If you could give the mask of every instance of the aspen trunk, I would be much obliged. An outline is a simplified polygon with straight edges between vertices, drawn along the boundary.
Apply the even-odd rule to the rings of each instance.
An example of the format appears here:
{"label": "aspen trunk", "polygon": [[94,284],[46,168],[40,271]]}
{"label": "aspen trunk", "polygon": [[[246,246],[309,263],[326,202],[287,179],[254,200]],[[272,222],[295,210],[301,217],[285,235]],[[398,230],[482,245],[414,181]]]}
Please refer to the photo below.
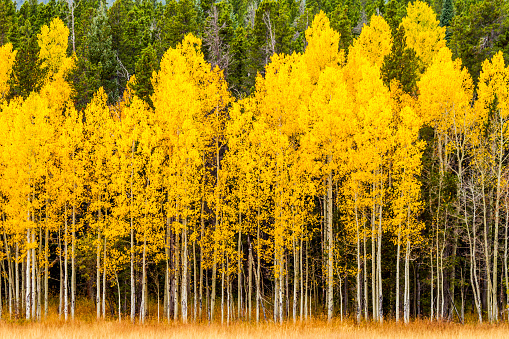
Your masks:
{"label": "aspen trunk", "polygon": [[294,260],[294,273],[293,294],[293,307],[292,311],[293,315],[293,322],[296,323],[297,317],[297,304],[298,300],[297,297],[298,289],[297,291],[298,285],[298,258],[296,248],[295,239],[295,235],[292,240],[293,252]]}
{"label": "aspen trunk", "polygon": [[[32,319],[36,319],[36,306],[37,308],[36,299],[36,275],[37,265],[36,256],[36,252],[35,248],[32,248],[31,253],[32,257],[32,261],[31,280],[32,278],[31,287],[31,295]],[[32,229],[32,244],[36,244],[35,233],[35,229]]]}
{"label": "aspen trunk", "polygon": [[237,314],[237,318],[239,318],[239,320],[241,316],[242,300],[242,288],[241,290],[242,282],[242,262],[241,241],[242,234],[241,223],[241,216],[239,212],[239,222],[238,247],[238,254],[239,252],[237,265],[238,270],[237,277],[238,275],[237,298],[238,305]]}
{"label": "aspen trunk", "polygon": [[378,245],[377,262],[378,280],[377,278],[378,288],[378,317],[380,322],[383,322],[383,295],[381,267],[381,259],[382,237],[382,206],[380,202],[379,209],[379,216],[378,235],[377,233],[378,239]]}
{"label": "aspen trunk", "polygon": [[227,325],[229,325],[230,319],[231,316],[233,312],[231,312],[231,304],[230,293],[231,289],[229,269],[229,259],[227,255],[226,258],[226,264],[227,262],[226,269],[226,284],[227,288],[226,295],[227,301],[226,299],[227,307],[227,315],[226,320],[227,318]]}
{"label": "aspen trunk", "polygon": [[59,225],[58,234],[59,259],[59,308],[59,320],[63,312],[63,278],[62,257],[62,251],[61,234],[60,227]]}
{"label": "aspen trunk", "polygon": [[65,203],[65,208],[64,206],[65,211],[64,218],[65,220],[64,227],[64,318],[66,322],[68,319],[68,260],[68,253],[67,236],[68,232],[67,211],[67,203]]}
{"label": "aspen trunk", "polygon": [[182,232],[183,233],[182,240],[182,285],[181,292],[182,314],[182,319],[183,323],[187,323],[188,300],[187,289],[187,277],[188,269],[187,264],[188,266],[187,257],[188,257],[187,250],[187,216],[184,220],[184,228]]}
{"label": "aspen trunk", "polygon": [[194,240],[193,243],[193,299],[194,297],[193,319],[196,323],[197,315],[198,302],[197,285],[197,271],[196,258],[197,260],[196,253],[196,240]]}
{"label": "aspen trunk", "polygon": [[299,272],[300,288],[300,320],[302,321],[304,318],[304,300],[306,292],[304,288],[304,284],[303,259],[303,243],[302,236],[300,240],[299,253],[299,257],[300,255],[299,262],[299,266],[300,274]]}
{"label": "aspen trunk", "polygon": [[[333,243],[332,218],[333,216],[332,187],[332,172],[330,172],[328,178],[327,206],[327,229],[328,251],[328,268],[327,297],[328,319],[329,323],[332,319],[334,307],[333,296],[333,257],[333,252],[334,248]],[[329,158],[329,163],[331,160]]]}
{"label": "aspen trunk", "polygon": [[142,288],[142,293],[140,307],[140,321],[143,325],[144,324],[145,320],[145,315],[146,311],[145,307],[146,301],[146,252],[146,235],[144,235],[143,240],[143,247],[142,268],[142,285],[141,290]]}
{"label": "aspen trunk", "polygon": [[252,247],[249,235],[248,237],[249,254],[248,269],[248,321],[251,322],[252,308],[252,275],[254,263],[253,259]]}
{"label": "aspen trunk", "polygon": [[[219,187],[220,184],[219,179],[220,164],[219,157],[220,146],[219,145],[219,137],[216,133],[216,191],[215,226],[215,232],[219,231],[218,230],[219,224],[219,206],[220,202]],[[215,300],[216,296],[216,290],[217,260],[217,244],[214,244],[213,254],[212,275],[212,287],[210,305],[210,317],[209,322],[213,321],[214,317]],[[216,119],[218,116],[218,111],[216,107]]]}
{"label": "aspen trunk", "polygon": [[492,288],[492,309],[493,321],[498,321],[498,299],[497,292],[498,286],[497,282],[498,272],[499,232],[500,214],[500,206],[502,183],[502,170],[505,145],[503,129],[504,124],[500,116],[500,145],[498,149],[497,180],[495,203],[495,211],[494,209],[495,216],[494,225],[493,254],[492,281],[493,279]]}
{"label": "aspen trunk", "polygon": [[[481,296],[481,292],[479,282],[477,275],[477,264],[476,255],[477,247],[476,249],[477,241],[476,212],[477,212],[475,198],[472,201],[473,214],[472,225],[472,238],[469,229],[467,226],[469,244],[470,254],[470,275],[472,288],[474,299],[475,304],[478,316],[479,323],[482,323],[482,313]],[[468,219],[466,224],[468,227]]]}
{"label": "aspen trunk", "polygon": [[371,244],[371,263],[372,268],[371,273],[372,273],[371,277],[372,297],[372,304],[373,320],[378,322],[378,291],[376,282],[377,282],[376,256],[376,245],[375,238],[376,234],[375,223],[375,205],[373,205],[372,217]]}
{"label": "aspen trunk", "polygon": [[356,317],[358,324],[361,320],[362,307],[361,292],[361,272],[360,249],[360,233],[359,231],[360,227],[358,218],[357,199],[357,192],[355,192],[354,211],[355,215],[356,229],[356,253],[357,267],[356,282],[357,302]]}
{"label": "aspen trunk", "polygon": [[257,219],[257,260],[256,283],[256,322],[258,323],[260,319],[260,306],[261,300],[260,283],[261,263],[261,258],[260,235],[260,220],[259,222],[260,215],[260,211],[258,208]]}
{"label": "aspen trunk", "polygon": [[31,254],[29,248],[29,246],[31,241],[30,234],[30,230],[31,229],[27,228],[27,246],[26,265],[25,294],[26,318],[28,320],[30,319],[31,313],[31,295],[30,282],[31,274],[30,276],[31,270],[30,271],[31,264]]}
{"label": "aspen trunk", "polygon": [[[224,322],[224,289],[225,277],[225,273],[224,260],[222,260],[221,279],[221,324],[225,323]],[[224,254],[223,257],[224,259]]]}
{"label": "aspen trunk", "polygon": [[396,309],[395,318],[396,322],[399,322],[400,312],[399,308],[400,302],[400,259],[401,237],[401,225],[400,223],[398,230],[397,250],[396,267],[396,306],[395,304]]}
{"label": "aspen trunk", "polygon": [[106,268],[106,264],[107,238],[105,233],[104,239],[103,258],[103,266],[102,287],[102,318],[105,319],[106,317]]}
{"label": "aspen trunk", "polygon": [[491,254],[489,250],[491,247],[489,243],[490,232],[488,224],[488,216],[487,209],[486,194],[484,186],[484,176],[481,177],[482,183],[482,191],[483,213],[484,239],[484,250],[486,269],[486,280],[488,284],[488,290],[486,294],[487,303],[486,301],[488,319],[489,323],[493,321],[492,312],[492,303],[491,299],[492,295],[491,267],[491,259],[490,261]]}
{"label": "aspen trunk", "polygon": [[[39,248],[37,260],[36,272],[37,292],[36,291],[37,304],[36,315],[38,320],[41,320],[41,284],[40,264],[42,249],[42,243],[43,239],[42,234],[42,227],[40,226],[39,229]],[[41,221],[40,219],[40,224],[41,226]],[[34,252],[35,254],[35,250],[34,248]]]}
{"label": "aspen trunk", "polygon": [[169,273],[170,267],[169,268],[170,252],[170,219],[168,215],[166,218],[165,251],[165,265],[166,263],[165,271],[164,294],[164,313],[166,317],[168,322],[170,321],[170,281]]}
{"label": "aspen trunk", "polygon": [[406,249],[405,256],[405,275],[404,296],[404,321],[406,325],[409,321],[410,311],[410,295],[409,268],[410,246],[410,241],[407,235]]}
{"label": "aspen trunk", "polygon": [[[75,316],[76,294],[76,278],[75,255],[75,251],[76,229],[76,215],[75,206],[73,203],[72,220],[72,227],[71,250],[71,319],[74,320]],[[46,286],[46,292],[47,290],[47,284]],[[47,299],[47,294],[46,297]]]}
{"label": "aspen trunk", "polygon": [[174,282],[173,286],[174,308],[174,321],[178,321],[179,299],[179,288],[180,266],[180,262],[179,262],[181,254],[180,251],[180,237],[179,232],[175,229],[175,242],[174,265],[174,278],[173,276]]}
{"label": "aspen trunk", "polygon": [[49,286],[49,227],[50,226],[46,225],[45,234],[45,262],[44,283],[44,305],[45,303],[44,310],[45,308],[44,313],[45,319],[48,315],[49,305],[49,298],[48,294]]}
{"label": "aspen trunk", "polygon": [[367,275],[368,273],[367,258],[366,237],[366,231],[364,226],[363,235],[363,270],[364,292],[364,317],[367,322],[369,320],[368,305],[369,296],[368,289],[368,279]]}
{"label": "aspen trunk", "polygon": [[[504,278],[505,282],[506,300],[506,308],[509,307],[509,285],[508,264],[508,240],[509,218],[509,209],[506,202],[505,210],[506,210],[505,230],[505,234],[504,239],[505,237],[504,248]],[[507,317],[508,317],[509,320],[509,314]]]}
{"label": "aspen trunk", "polygon": [[[97,236],[96,260],[96,316],[97,320],[99,320],[101,315],[101,286],[100,282],[101,276],[101,238],[100,225],[98,225]],[[100,222],[101,216],[99,211],[99,215],[98,222]]]}
{"label": "aspen trunk", "polygon": [[200,260],[199,269],[200,273],[199,278],[199,319],[202,320],[203,298],[203,279],[204,269],[203,265],[204,257],[203,245],[204,239],[205,224],[204,219],[204,206],[205,202],[202,196],[201,206],[200,221]]}
{"label": "aspen trunk", "polygon": [[134,234],[133,211],[134,207],[133,200],[133,189],[134,171],[134,167],[133,163],[135,142],[133,139],[132,143],[131,154],[131,165],[130,188],[130,290],[131,294],[130,297],[131,307],[130,314],[131,322],[134,323],[135,321],[135,313],[136,309],[135,307],[136,303],[135,296],[135,289],[134,266]]}
{"label": "aspen trunk", "polygon": [[304,319],[307,320],[308,316],[308,309],[309,311],[308,304],[308,293],[310,296],[310,291],[308,290],[309,282],[309,275],[308,256],[308,242],[306,239],[306,276],[305,287],[305,291],[304,310],[305,308],[304,315]]}
{"label": "aspen trunk", "polygon": [[16,318],[20,318],[20,304],[19,283],[20,279],[19,274],[19,246],[18,241],[16,241],[15,248],[15,261],[14,265],[15,269],[15,310]]}

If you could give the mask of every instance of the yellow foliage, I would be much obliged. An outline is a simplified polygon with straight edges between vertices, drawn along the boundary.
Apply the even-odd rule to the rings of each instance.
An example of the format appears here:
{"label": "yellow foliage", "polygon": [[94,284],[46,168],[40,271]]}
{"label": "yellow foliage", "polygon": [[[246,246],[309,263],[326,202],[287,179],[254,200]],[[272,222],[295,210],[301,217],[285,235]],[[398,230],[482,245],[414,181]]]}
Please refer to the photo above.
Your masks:
{"label": "yellow foliage", "polygon": [[304,57],[312,83],[316,83],[321,72],[326,66],[337,67],[343,63],[344,53],[343,51],[339,52],[339,44],[340,34],[332,29],[328,18],[324,12],[320,11],[315,17],[311,25],[305,32],[306,36],[307,46],[304,55]]}
{"label": "yellow foliage", "polygon": [[61,71],[66,74],[73,66],[73,62],[72,59],[67,58],[67,53],[69,30],[60,18],[56,17],[51,22],[49,26],[45,25],[41,28],[41,32],[38,36],[38,43],[40,48],[39,57],[43,62],[42,67],[48,69],[51,74],[55,74]]}
{"label": "yellow foliage", "polygon": [[11,43],[8,43],[0,47],[0,103],[4,98],[9,90],[8,81],[12,72],[12,67],[13,67],[17,51],[13,50],[13,47]]}
{"label": "yellow foliage", "polygon": [[491,60],[485,60],[482,65],[482,70],[479,79],[479,88],[478,92],[479,96],[478,101],[478,107],[483,113],[484,119],[488,119],[487,115],[490,109],[490,105],[496,100],[497,108],[502,119],[506,120],[509,116],[509,66],[505,67],[504,57],[502,52],[498,52]]}
{"label": "yellow foliage", "polygon": [[459,125],[463,125],[463,122],[467,122],[473,120],[471,116],[474,112],[470,110],[470,103],[473,97],[473,86],[471,78],[467,70],[462,68],[459,60],[452,60],[452,53],[447,47],[443,47],[434,58],[433,62],[422,76],[418,84],[420,94],[419,98],[420,116],[423,120],[423,122],[431,125],[443,131],[447,129],[452,119],[457,120]]}
{"label": "yellow foliage", "polygon": [[377,67],[381,67],[384,61],[384,57],[390,53],[392,46],[392,39],[391,30],[389,26],[382,16],[373,15],[371,18],[370,24],[363,27],[360,36],[354,40],[353,44],[350,49],[349,54],[356,58],[361,55],[371,63]]}
{"label": "yellow foliage", "polygon": [[404,27],[407,46],[413,48],[425,67],[430,65],[434,57],[442,48],[446,46],[445,35],[446,27],[441,27],[434,10],[426,3],[418,0],[408,4],[406,17],[403,18],[401,24]]}

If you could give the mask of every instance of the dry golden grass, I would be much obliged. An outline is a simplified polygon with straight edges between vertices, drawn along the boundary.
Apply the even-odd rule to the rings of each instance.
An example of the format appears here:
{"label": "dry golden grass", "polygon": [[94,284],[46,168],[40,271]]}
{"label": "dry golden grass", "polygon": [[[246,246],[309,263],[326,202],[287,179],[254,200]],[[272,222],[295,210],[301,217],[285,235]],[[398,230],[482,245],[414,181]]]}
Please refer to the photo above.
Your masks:
{"label": "dry golden grass", "polygon": [[58,339],[63,338],[96,338],[143,339],[154,338],[158,339],[167,338],[258,338],[262,339],[275,338],[401,338],[409,339],[414,338],[459,338],[463,339],[476,338],[509,338],[509,325],[505,324],[493,325],[484,325],[471,324],[463,325],[451,323],[431,323],[427,321],[416,321],[408,325],[398,324],[387,322],[382,325],[374,324],[364,324],[358,325],[349,321],[343,322],[335,321],[331,324],[318,320],[294,324],[290,322],[280,325],[265,323],[257,325],[240,322],[227,326],[202,324],[178,325],[151,322],[145,325],[133,325],[127,322],[109,321],[76,321],[67,323],[57,318],[47,320],[40,323],[12,322],[7,321],[0,323],[0,338],[17,338],[21,339],[44,338]]}

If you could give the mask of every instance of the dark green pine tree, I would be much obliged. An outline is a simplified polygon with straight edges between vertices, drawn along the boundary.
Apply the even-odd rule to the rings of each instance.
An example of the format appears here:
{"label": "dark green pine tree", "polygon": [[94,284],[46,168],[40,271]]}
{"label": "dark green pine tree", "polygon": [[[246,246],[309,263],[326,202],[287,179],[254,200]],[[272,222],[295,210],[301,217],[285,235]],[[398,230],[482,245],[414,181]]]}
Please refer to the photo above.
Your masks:
{"label": "dark green pine tree", "polygon": [[5,44],[10,41],[10,33],[15,25],[16,15],[16,10],[15,3],[10,0],[0,0],[0,46]]}
{"label": "dark green pine tree", "polygon": [[174,47],[183,40],[184,36],[191,32],[196,35],[199,31],[197,8],[192,0],[181,0],[177,2],[176,0],[172,0],[166,4],[163,15],[161,17],[159,22],[160,36],[157,42],[157,51],[160,58],[169,47]]}
{"label": "dark green pine tree", "polygon": [[126,84],[130,76],[135,73],[136,64],[143,49],[153,42],[153,35],[150,28],[155,21],[156,2],[149,0],[138,1],[128,0],[117,0],[108,11],[108,22],[111,28],[112,44],[119,66],[119,70],[117,78],[120,87],[119,94],[122,94],[125,89]]}
{"label": "dark green pine tree", "polygon": [[403,26],[400,26],[397,30],[393,40],[393,45],[390,54],[385,57],[381,70],[383,81],[388,88],[393,80],[398,81],[401,86],[403,91],[411,95],[415,95],[419,71],[419,60],[414,50],[407,47],[405,40],[405,34]]}
{"label": "dark green pine tree", "polygon": [[249,76],[248,72],[249,58],[246,58],[249,52],[249,44],[251,31],[250,26],[246,27],[239,25],[235,31],[233,39],[230,46],[231,64],[226,78],[231,90],[235,96],[240,97],[248,93],[249,91]]}
{"label": "dark green pine tree", "polygon": [[135,94],[140,98],[146,102],[153,108],[153,104],[151,98],[153,93],[152,78],[153,71],[157,71],[159,65],[159,61],[157,57],[156,51],[150,43],[147,47],[142,50],[137,62],[136,63],[136,83],[133,87]]}
{"label": "dark green pine tree", "polygon": [[440,25],[444,27],[446,27],[446,40],[449,41],[451,36],[451,33],[449,27],[451,23],[454,16],[454,11],[453,4],[452,0],[444,0],[442,8],[442,10],[440,18]]}
{"label": "dark green pine tree", "polygon": [[485,0],[470,5],[469,10],[464,10],[461,15],[455,16],[450,27],[451,35],[449,45],[455,57],[461,58],[463,64],[469,71],[475,82],[478,78],[481,70],[483,61],[492,57],[497,51],[502,50],[508,51],[508,35],[509,25],[507,3],[503,0]]}
{"label": "dark green pine tree", "polygon": [[80,47],[78,51],[78,64],[72,76],[75,92],[75,103],[78,108],[84,108],[91,99],[96,91],[102,86],[107,94],[110,102],[116,101],[122,93],[118,80],[118,73],[121,72],[117,58],[112,46],[111,28],[108,22],[106,6],[105,1],[101,1],[89,24],[85,23],[87,28],[84,35],[81,39]]}
{"label": "dark green pine tree", "polygon": [[387,22],[391,29],[392,34],[394,37],[397,33],[398,28],[402,20],[402,18],[399,14],[399,5],[397,1],[395,0],[391,0],[386,4],[384,18],[386,22]]}
{"label": "dark green pine tree", "polygon": [[330,23],[332,28],[336,31],[340,33],[340,37],[339,48],[347,51],[353,40],[352,25],[348,15],[348,7],[341,4],[338,4],[332,13],[328,15],[330,19]]}
{"label": "dark green pine tree", "polygon": [[[40,49],[38,43],[37,35],[38,31],[34,28],[29,19],[26,19],[16,32],[16,37],[12,39],[16,42],[15,48],[18,50],[14,64],[10,84],[11,91],[9,97],[20,96],[24,98],[29,96],[32,91],[36,91],[40,89],[44,75],[38,55]],[[38,13],[35,9],[34,13]]]}

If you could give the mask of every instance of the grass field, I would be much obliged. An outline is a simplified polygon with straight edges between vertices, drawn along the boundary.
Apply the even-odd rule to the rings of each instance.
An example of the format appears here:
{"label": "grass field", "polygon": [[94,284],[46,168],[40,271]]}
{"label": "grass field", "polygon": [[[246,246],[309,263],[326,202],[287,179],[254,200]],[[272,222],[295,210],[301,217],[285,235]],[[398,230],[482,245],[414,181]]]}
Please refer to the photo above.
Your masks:
{"label": "grass field", "polygon": [[44,338],[58,339],[63,338],[127,338],[133,339],[164,338],[258,338],[262,339],[271,338],[404,338],[459,338],[463,339],[478,338],[509,338],[509,324],[487,325],[469,324],[463,325],[451,323],[431,323],[427,321],[419,321],[406,325],[387,322],[382,325],[374,324],[364,324],[358,325],[349,321],[343,323],[336,321],[330,324],[320,321],[293,324],[292,322],[281,325],[266,323],[257,325],[245,323],[237,323],[227,326],[202,324],[182,325],[149,323],[145,325],[133,325],[127,322],[109,321],[78,321],[66,323],[57,319],[44,321],[40,323],[22,323],[4,322],[0,323],[0,338],[17,338],[21,339]]}

